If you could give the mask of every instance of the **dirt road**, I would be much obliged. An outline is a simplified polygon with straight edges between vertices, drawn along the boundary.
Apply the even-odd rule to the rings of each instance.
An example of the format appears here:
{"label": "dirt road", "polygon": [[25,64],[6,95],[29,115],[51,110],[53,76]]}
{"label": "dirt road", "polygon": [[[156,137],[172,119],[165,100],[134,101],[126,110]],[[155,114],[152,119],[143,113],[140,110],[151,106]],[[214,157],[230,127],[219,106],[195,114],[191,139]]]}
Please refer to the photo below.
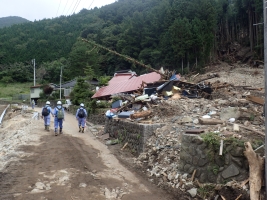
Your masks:
{"label": "dirt road", "polygon": [[[24,152],[23,156],[17,160],[9,163],[5,168],[4,172],[0,172],[0,200],[11,200],[15,199],[20,200],[111,200],[115,199],[130,200],[168,200],[173,198],[157,187],[148,182],[145,177],[141,177],[123,166],[109,150],[107,146],[98,141],[88,129],[83,134],[78,132],[77,123],[74,116],[70,114],[66,114],[66,118],[63,125],[64,126],[62,135],[55,137],[52,131],[45,132],[42,119],[36,120],[37,126],[32,132],[41,137],[39,145],[28,145],[20,146],[18,150]],[[40,108],[35,109],[40,113]],[[52,122],[51,127],[55,124]]]}

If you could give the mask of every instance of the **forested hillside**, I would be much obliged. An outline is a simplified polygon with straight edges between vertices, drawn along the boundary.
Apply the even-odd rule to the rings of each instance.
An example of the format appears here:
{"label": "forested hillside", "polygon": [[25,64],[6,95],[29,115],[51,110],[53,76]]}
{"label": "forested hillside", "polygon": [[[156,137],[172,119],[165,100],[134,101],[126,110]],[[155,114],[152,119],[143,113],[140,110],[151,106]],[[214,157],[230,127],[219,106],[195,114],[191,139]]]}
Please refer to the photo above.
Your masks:
{"label": "forested hillside", "polygon": [[[253,26],[253,24],[262,22],[262,1],[258,0],[119,0],[114,3],[98,9],[84,10],[77,14],[69,16],[63,16],[53,19],[48,19],[16,25],[0,29],[0,80],[7,82],[16,81],[25,82],[31,80],[32,68],[31,59],[36,58],[37,76],[39,82],[57,82],[61,66],[64,66],[64,79],[67,80],[90,73],[91,76],[112,75],[116,70],[131,69],[139,72],[145,72],[143,68],[132,64],[117,56],[94,45],[90,45],[82,41],[81,38],[87,39],[117,52],[134,58],[157,69],[162,66],[171,69],[175,69],[180,73],[183,66],[185,73],[187,68],[199,70],[206,64],[221,58],[224,54],[231,53],[231,44],[236,43],[249,47],[254,59],[261,59],[263,55],[263,25]],[[17,74],[18,69],[21,73]]]}
{"label": "forested hillside", "polygon": [[15,24],[19,24],[28,22],[30,21],[21,17],[13,16],[9,16],[11,17],[4,17],[0,18],[0,28],[7,27],[11,26]]}

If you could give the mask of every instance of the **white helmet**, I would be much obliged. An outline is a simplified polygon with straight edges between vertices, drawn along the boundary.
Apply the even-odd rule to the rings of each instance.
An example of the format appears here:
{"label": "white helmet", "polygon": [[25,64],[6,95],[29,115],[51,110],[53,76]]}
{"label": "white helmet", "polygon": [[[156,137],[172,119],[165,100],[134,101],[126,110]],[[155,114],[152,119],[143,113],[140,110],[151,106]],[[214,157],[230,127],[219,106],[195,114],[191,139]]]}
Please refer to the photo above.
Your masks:
{"label": "white helmet", "polygon": [[58,100],[57,105],[61,105],[62,103],[63,102],[59,101]]}
{"label": "white helmet", "polygon": [[50,101],[47,101],[46,104],[49,105],[50,105]]}
{"label": "white helmet", "polygon": [[82,103],[79,105],[82,107],[84,107],[84,104]]}

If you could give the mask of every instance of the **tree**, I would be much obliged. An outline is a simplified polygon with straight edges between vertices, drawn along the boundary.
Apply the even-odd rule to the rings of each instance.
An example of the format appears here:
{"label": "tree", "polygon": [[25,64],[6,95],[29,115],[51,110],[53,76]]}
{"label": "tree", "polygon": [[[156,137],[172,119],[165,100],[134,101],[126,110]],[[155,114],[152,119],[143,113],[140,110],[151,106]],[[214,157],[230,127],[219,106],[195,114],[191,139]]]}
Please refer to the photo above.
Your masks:
{"label": "tree", "polygon": [[74,105],[79,105],[80,103],[84,103],[89,101],[91,96],[90,95],[89,88],[89,84],[82,78],[78,78],[77,81],[76,85],[74,86],[73,90],[70,94],[70,96],[71,100]]}

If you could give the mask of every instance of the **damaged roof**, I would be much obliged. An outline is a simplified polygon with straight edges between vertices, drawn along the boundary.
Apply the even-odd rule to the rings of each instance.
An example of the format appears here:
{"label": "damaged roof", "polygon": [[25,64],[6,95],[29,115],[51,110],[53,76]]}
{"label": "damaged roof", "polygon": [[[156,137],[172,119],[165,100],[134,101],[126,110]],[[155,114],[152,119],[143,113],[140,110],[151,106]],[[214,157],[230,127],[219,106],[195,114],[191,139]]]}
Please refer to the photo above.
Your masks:
{"label": "damaged roof", "polygon": [[115,74],[113,78],[109,81],[109,85],[101,88],[92,96],[92,98],[96,98],[108,96],[119,93],[122,93],[134,91],[138,89],[141,85],[143,81],[147,83],[152,83],[156,81],[159,81],[161,77],[160,74],[159,74],[155,72],[151,72],[153,73],[143,74],[145,75],[136,76],[136,74],[130,73],[123,73]]}

